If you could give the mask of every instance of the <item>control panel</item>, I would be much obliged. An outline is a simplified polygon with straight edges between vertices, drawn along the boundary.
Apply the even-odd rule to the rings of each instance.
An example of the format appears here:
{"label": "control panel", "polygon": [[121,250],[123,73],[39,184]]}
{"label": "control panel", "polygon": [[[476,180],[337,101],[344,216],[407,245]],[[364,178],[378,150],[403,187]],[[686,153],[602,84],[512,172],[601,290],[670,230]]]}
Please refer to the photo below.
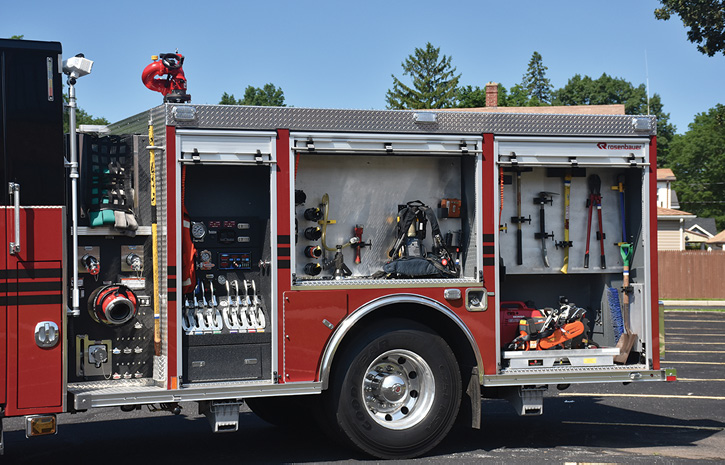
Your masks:
{"label": "control panel", "polygon": [[182,329],[183,382],[238,381],[261,379],[271,376],[271,346],[272,336],[271,305],[271,271],[270,267],[271,247],[269,190],[271,172],[269,166],[214,166],[201,164],[186,167],[184,206],[189,216],[189,222],[182,230],[187,245],[182,252],[182,262],[188,264],[193,261],[194,275],[183,288],[179,319]]}

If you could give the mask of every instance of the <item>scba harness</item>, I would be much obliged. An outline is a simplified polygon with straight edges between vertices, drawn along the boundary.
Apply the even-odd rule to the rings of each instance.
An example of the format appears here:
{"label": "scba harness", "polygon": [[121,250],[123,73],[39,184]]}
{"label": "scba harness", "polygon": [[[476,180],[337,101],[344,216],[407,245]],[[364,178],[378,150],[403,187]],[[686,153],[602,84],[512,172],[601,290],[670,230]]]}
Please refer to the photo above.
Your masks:
{"label": "scba harness", "polygon": [[[444,244],[437,219],[433,211],[419,200],[409,202],[398,212],[397,233],[397,240],[388,255],[393,259],[383,267],[384,272],[391,276],[404,277],[454,278],[459,276],[459,271]],[[424,247],[422,241],[426,236],[426,226],[429,222],[433,241],[433,250],[429,254]]]}

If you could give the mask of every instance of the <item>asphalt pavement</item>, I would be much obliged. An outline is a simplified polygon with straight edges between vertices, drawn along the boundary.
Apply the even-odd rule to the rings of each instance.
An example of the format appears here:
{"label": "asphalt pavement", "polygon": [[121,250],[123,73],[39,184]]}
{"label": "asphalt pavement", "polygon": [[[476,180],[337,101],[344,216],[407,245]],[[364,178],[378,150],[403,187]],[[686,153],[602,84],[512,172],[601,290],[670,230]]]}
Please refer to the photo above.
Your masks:
{"label": "asphalt pavement", "polygon": [[[519,417],[504,400],[484,400],[481,431],[458,427],[426,457],[392,463],[476,463],[484,460],[500,463],[539,461],[558,463],[582,462],[613,463],[684,463],[708,461],[723,462],[725,456],[725,312],[699,312],[667,311],[666,316],[666,358],[661,365],[677,368],[679,381],[667,383],[596,384],[577,385],[561,392],[552,387],[546,392],[543,416]],[[286,463],[378,463],[328,439],[317,428],[289,429],[270,426],[245,409],[240,417],[240,429],[237,433],[211,434],[206,418],[197,414],[195,404],[185,404],[180,416],[143,410],[125,413],[117,409],[99,409],[75,415],[59,415],[59,433],[54,436],[29,439],[24,438],[22,418],[4,419],[6,451],[1,463],[127,463],[173,462],[177,464]]]}

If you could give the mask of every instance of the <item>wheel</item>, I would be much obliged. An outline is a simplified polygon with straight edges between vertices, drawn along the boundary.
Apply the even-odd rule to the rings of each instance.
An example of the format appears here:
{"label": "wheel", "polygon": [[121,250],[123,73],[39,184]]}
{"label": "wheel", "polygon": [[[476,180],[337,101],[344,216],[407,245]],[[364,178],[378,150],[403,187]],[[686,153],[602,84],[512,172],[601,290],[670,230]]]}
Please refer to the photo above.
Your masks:
{"label": "wheel", "polygon": [[307,428],[311,422],[314,424],[315,414],[319,407],[317,406],[319,399],[319,395],[306,395],[302,396],[291,396],[247,398],[245,402],[252,412],[264,421],[273,425],[283,427],[294,427],[303,426]]}
{"label": "wheel", "polygon": [[443,439],[454,423],[459,409],[462,391],[460,374],[457,361],[452,351],[442,338],[425,327],[409,322],[398,321],[367,332],[346,349],[331,379],[330,392],[326,393],[326,408],[330,408],[338,429],[352,444],[368,454],[381,458],[411,458],[429,451]]}

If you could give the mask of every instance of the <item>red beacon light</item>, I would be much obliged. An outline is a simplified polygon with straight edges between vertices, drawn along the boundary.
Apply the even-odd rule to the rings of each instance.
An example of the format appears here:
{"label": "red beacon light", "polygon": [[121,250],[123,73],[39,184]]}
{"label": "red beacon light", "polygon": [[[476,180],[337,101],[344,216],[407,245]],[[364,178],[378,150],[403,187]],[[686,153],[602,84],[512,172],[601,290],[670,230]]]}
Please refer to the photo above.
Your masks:
{"label": "red beacon light", "polygon": [[145,86],[151,90],[162,93],[165,103],[183,103],[191,101],[191,95],[186,93],[187,83],[182,67],[184,60],[183,55],[176,53],[167,53],[151,57],[154,61],[145,68],[142,73],[142,80]]}

